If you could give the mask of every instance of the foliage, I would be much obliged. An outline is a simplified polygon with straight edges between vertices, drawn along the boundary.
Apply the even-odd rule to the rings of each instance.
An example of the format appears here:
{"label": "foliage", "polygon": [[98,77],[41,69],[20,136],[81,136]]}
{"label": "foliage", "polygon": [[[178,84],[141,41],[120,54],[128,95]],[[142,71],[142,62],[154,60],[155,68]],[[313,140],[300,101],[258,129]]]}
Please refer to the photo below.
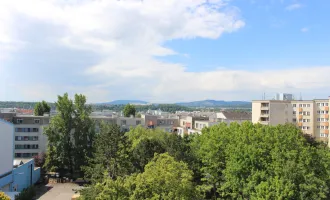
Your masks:
{"label": "foliage", "polygon": [[10,197],[5,194],[5,193],[0,191],[0,200],[10,200]]}
{"label": "foliage", "polygon": [[135,116],[136,110],[135,106],[130,104],[128,104],[124,107],[123,112],[124,116],[126,117]]}
{"label": "foliage", "polygon": [[76,171],[81,173],[81,167],[87,165],[87,160],[91,155],[93,147],[93,142],[95,133],[94,122],[90,119],[91,107],[86,105],[86,97],[82,95],[75,95],[74,103],[69,97],[67,93],[62,96],[58,96],[58,100],[56,103],[57,115],[53,117],[48,127],[46,127],[44,132],[48,137],[48,155],[46,159],[45,165],[48,170],[56,170],[67,169],[72,174]]}
{"label": "foliage", "polygon": [[43,167],[43,166],[45,163],[46,154],[44,153],[37,153],[39,154],[33,157],[34,158],[34,162],[36,167]]}
{"label": "foliage", "polygon": [[17,195],[15,196],[15,200],[29,200],[33,199],[36,195],[36,188],[35,190],[34,186],[30,186],[32,187],[27,188],[22,191]]}
{"label": "foliage", "polygon": [[193,142],[194,150],[196,154],[203,164],[201,170],[204,176],[203,183],[200,187],[205,191],[206,197],[237,199],[329,199],[330,169],[329,150],[323,145],[311,145],[294,125],[263,126],[259,124],[255,125],[249,122],[241,124],[233,123],[229,126],[222,124],[203,130],[203,133]]}
{"label": "foliage", "polygon": [[37,116],[42,116],[46,113],[49,113],[51,109],[51,108],[48,104],[47,102],[43,101],[41,102],[36,103],[35,107],[34,108],[34,115]]}
{"label": "foliage", "polygon": [[196,199],[197,194],[194,187],[192,180],[192,171],[188,169],[187,164],[182,161],[178,162],[172,157],[167,153],[162,154],[156,154],[152,161],[147,164],[143,173],[138,175],[135,181],[135,189],[130,199],[165,199],[172,200],[179,199],[177,200],[186,199]]}
{"label": "foliage", "polygon": [[95,140],[95,152],[92,157],[89,161],[89,166],[85,167],[86,177],[94,182],[99,182],[103,180],[104,176],[104,172],[106,172],[106,177],[113,179],[115,179],[119,176],[123,176],[127,174],[131,171],[131,164],[129,161],[129,151],[128,153],[129,146],[129,142],[124,134],[120,131],[120,127],[116,125],[112,125],[104,123],[100,123],[100,134],[98,134]]}
{"label": "foliage", "polygon": [[164,154],[156,154],[149,164],[147,164],[143,173],[130,175],[132,176],[120,177],[115,180],[108,178],[101,183],[97,183],[90,188],[81,191],[82,199],[86,200],[93,199],[101,200],[106,199],[129,199],[133,200],[146,199],[169,199],[173,200],[190,199],[195,199],[199,196],[194,187],[192,180],[192,171],[189,170],[187,164],[177,161],[166,153]]}

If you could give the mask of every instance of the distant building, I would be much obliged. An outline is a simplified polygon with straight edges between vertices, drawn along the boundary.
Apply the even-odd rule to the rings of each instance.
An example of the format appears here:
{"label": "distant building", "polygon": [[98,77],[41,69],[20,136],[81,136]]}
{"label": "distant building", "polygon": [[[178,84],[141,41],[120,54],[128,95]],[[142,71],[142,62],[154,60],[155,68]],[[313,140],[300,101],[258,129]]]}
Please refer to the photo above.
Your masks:
{"label": "distant building", "polygon": [[322,141],[328,141],[329,129],[329,99],[316,99],[312,100],[257,100],[253,101],[252,106],[252,123],[260,123],[266,125],[276,125],[280,124],[291,123],[295,124],[306,134],[308,134]]}

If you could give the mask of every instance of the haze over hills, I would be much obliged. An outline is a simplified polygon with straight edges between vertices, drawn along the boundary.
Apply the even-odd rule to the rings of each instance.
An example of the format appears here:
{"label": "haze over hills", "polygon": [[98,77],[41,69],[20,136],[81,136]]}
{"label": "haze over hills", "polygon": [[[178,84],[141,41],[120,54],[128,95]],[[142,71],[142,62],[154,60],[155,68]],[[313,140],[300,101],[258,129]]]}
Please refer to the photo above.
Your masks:
{"label": "haze over hills", "polygon": [[140,100],[113,100],[115,101],[101,103],[97,103],[97,104],[112,105],[119,105],[134,104],[148,104],[148,102]]}
{"label": "haze over hills", "polygon": [[[173,104],[189,107],[227,107],[227,106],[231,107],[235,106],[242,107],[247,107],[251,106],[251,102],[243,101],[232,101],[214,100],[202,100],[202,101],[182,102],[175,103]],[[116,101],[102,103],[98,103],[98,104],[109,105],[124,105],[129,103],[132,104],[148,104],[148,102],[140,100],[114,100]]]}
{"label": "haze over hills", "polygon": [[229,107],[237,106],[241,107],[242,106],[251,106],[252,104],[251,102],[243,101],[232,101],[214,100],[203,100],[201,101],[185,102],[175,103],[178,105],[189,107],[222,107],[231,106]]}

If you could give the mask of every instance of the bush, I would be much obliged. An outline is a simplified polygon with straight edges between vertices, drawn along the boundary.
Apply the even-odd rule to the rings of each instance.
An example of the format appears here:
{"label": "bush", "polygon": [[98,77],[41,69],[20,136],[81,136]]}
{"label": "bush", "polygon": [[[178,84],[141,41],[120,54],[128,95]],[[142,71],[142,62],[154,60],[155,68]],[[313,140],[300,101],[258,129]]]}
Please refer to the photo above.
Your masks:
{"label": "bush", "polygon": [[10,196],[9,198],[4,192],[0,192],[0,200],[10,200]]}
{"label": "bush", "polygon": [[31,200],[35,197],[36,193],[34,186],[32,186],[30,187],[25,189],[17,195],[15,196],[15,200]]}

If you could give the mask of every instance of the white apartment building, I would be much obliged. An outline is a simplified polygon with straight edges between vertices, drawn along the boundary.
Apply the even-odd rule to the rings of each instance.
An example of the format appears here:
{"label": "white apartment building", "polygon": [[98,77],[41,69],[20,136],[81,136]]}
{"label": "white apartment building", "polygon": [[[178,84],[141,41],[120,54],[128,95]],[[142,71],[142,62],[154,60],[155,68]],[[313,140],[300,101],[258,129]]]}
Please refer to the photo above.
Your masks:
{"label": "white apartment building", "polygon": [[324,141],[328,141],[329,127],[329,99],[317,99],[313,100],[256,100],[252,102],[252,123],[260,123],[266,125],[275,125],[289,123],[293,123],[297,125],[304,133],[312,136],[319,140]]}

